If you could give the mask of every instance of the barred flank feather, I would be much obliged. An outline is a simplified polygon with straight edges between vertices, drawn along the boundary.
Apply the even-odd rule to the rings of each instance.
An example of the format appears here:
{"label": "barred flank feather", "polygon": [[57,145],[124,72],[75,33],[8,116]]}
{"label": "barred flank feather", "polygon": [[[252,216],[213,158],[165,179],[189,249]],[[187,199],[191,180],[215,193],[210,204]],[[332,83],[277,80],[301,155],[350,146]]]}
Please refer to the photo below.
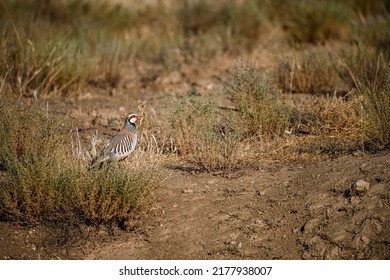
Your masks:
{"label": "barred flank feather", "polygon": [[108,145],[103,150],[98,158],[93,163],[90,168],[91,169],[97,166],[106,161],[111,161],[120,160],[125,158],[129,156],[134,150],[136,146],[137,142],[137,133],[135,123],[139,118],[136,114],[131,114],[127,116],[124,127],[113,137]]}

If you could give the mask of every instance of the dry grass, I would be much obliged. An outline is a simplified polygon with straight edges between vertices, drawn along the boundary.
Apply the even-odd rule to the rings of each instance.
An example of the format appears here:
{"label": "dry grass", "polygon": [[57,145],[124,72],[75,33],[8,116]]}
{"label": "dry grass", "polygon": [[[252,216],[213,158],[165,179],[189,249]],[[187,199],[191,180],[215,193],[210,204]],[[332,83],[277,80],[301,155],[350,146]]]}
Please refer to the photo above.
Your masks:
{"label": "dry grass", "polygon": [[296,51],[290,54],[285,55],[280,58],[277,71],[278,75],[279,85],[285,92],[314,93],[322,93],[340,91],[345,91],[345,87],[339,75],[337,66],[338,64],[336,55],[324,47],[314,47],[301,51]]}
{"label": "dry grass", "polygon": [[358,83],[368,85],[384,86],[386,74],[389,64],[389,58],[385,53],[381,52],[374,48],[363,45],[358,45],[356,46],[352,46],[339,50],[339,55],[341,63],[339,72],[342,78],[351,85],[351,88],[358,88]]}
{"label": "dry grass", "polygon": [[347,5],[338,1],[309,1],[305,0],[296,2],[286,1],[281,0],[280,3],[273,3],[272,10],[285,25],[284,27],[287,37],[294,42],[305,43],[323,43],[329,40],[347,40],[351,35],[351,23],[354,18],[354,11]]}
{"label": "dry grass", "polygon": [[73,217],[90,224],[110,223],[118,224],[129,218],[139,206],[150,189],[158,184],[162,178],[160,163],[149,156],[154,151],[142,152],[137,155],[137,165],[121,164],[117,166],[108,166],[100,170],[89,171],[86,167],[89,163],[88,157],[80,146],[72,153],[69,143],[69,126],[65,125],[67,121],[46,108],[38,101],[34,101],[32,105],[21,103],[3,92],[0,116],[3,121],[0,126],[1,145],[0,150],[0,167],[4,176],[0,188],[0,216],[2,220],[14,220],[30,224],[43,221],[59,221]]}
{"label": "dry grass", "polygon": [[364,130],[369,138],[374,140],[378,139],[383,144],[388,145],[390,142],[390,74],[390,66],[388,66],[386,75],[383,83],[379,83],[375,81],[371,82],[366,80],[356,80],[357,84],[357,91],[361,99],[361,105],[359,109],[360,115],[362,119]]}
{"label": "dry grass", "polygon": [[240,138],[239,132],[234,129],[236,119],[231,116],[223,118],[218,114],[216,102],[209,96],[197,96],[181,95],[177,101],[176,105],[172,111],[170,120],[172,137],[176,148],[179,154],[199,167],[210,171],[215,170],[224,170],[236,167],[239,160],[237,150]]}
{"label": "dry grass", "polygon": [[[59,221],[65,217],[75,216],[87,223],[118,223],[130,217],[151,189],[163,179],[162,167],[173,153],[205,171],[230,170],[250,161],[257,163],[269,159],[286,160],[340,155],[361,149],[363,142],[376,139],[385,145],[389,143],[389,31],[389,5],[385,0],[365,1],[257,1],[253,0],[212,2],[203,0],[138,2],[133,5],[121,5],[108,1],[71,0],[27,1],[1,1],[0,8],[0,98],[0,166],[2,179],[0,183],[0,218],[31,223],[49,219]],[[240,66],[228,79],[219,93],[200,92],[193,95],[183,95],[173,101],[168,130],[148,117],[140,129],[140,145],[131,160],[90,172],[85,168],[96,151],[97,136],[93,138],[90,152],[80,145],[80,136],[67,126],[67,117],[54,114],[37,100],[40,96],[55,93],[73,94],[87,86],[120,88],[125,64],[135,67],[133,80],[137,80],[139,61],[151,68],[167,72],[174,70],[180,72],[188,84],[193,77],[184,68],[197,68],[219,57],[261,58],[257,53],[265,49],[271,55],[266,59],[279,65],[266,71],[254,66]],[[289,104],[283,92],[332,93],[311,103]],[[231,102],[232,108],[222,110],[217,101]],[[343,98],[333,95],[334,91],[343,93]],[[109,125],[114,125],[114,119],[108,119]],[[212,65],[209,69],[218,69],[218,65]],[[10,94],[20,99],[9,99]]]}
{"label": "dry grass", "polygon": [[94,5],[87,1],[62,1],[3,1],[0,7],[1,14],[0,19],[1,36],[0,71],[1,78],[7,77],[7,82],[14,87],[17,92],[26,96],[37,95],[45,95],[52,92],[67,93],[81,87],[90,82],[101,85],[117,86],[120,80],[120,67],[123,60],[129,58],[134,52],[130,42],[123,39],[124,29],[131,24],[128,20],[130,16],[127,12],[119,7],[112,7],[103,1]]}
{"label": "dry grass", "polygon": [[378,0],[373,4],[368,4],[364,1],[327,1],[254,1],[256,0],[210,2],[197,0],[180,2],[172,1],[159,1],[147,3],[140,1],[130,6],[113,1],[66,0],[52,1],[3,1],[0,7],[1,48],[0,63],[0,76],[4,78],[7,74],[7,82],[18,87],[18,92],[28,95],[41,95],[53,92],[72,92],[88,83],[100,86],[118,87],[121,83],[123,62],[141,60],[162,65],[168,70],[180,68],[175,62],[179,53],[183,55],[186,62],[207,60],[222,53],[241,55],[257,49],[259,45],[267,45],[275,30],[283,30],[283,35],[277,38],[284,47],[296,47],[302,44],[311,44],[324,43],[330,40],[336,40],[348,43],[359,42],[385,52],[388,45],[388,27],[389,17],[385,1]]}
{"label": "dry grass", "polygon": [[29,221],[38,219],[55,208],[60,208],[64,201],[64,197],[70,194],[73,188],[72,182],[78,176],[70,166],[65,166],[61,163],[67,158],[62,152],[63,138],[66,131],[60,118],[49,117],[50,113],[35,102],[30,106],[14,99],[10,99],[2,92],[1,116],[2,122],[0,128],[1,141],[0,156],[0,166],[4,172],[5,178],[1,189],[0,210],[2,218]]}
{"label": "dry grass", "polygon": [[230,95],[235,106],[239,112],[240,126],[244,137],[255,137],[258,139],[271,139],[275,137],[280,137],[289,126],[290,113],[290,109],[283,101],[272,80],[264,70],[249,65],[245,65],[238,68],[234,74],[231,80],[226,83],[226,90]]}

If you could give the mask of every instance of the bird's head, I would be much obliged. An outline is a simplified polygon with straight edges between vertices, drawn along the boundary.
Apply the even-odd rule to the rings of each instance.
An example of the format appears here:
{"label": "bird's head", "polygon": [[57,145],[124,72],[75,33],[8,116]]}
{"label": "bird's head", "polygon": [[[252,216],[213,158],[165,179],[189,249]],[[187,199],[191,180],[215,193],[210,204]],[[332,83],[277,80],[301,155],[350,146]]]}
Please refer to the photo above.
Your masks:
{"label": "bird's head", "polygon": [[141,119],[138,115],[133,113],[134,114],[129,114],[126,118],[126,122],[128,122],[132,124],[135,124],[136,121]]}

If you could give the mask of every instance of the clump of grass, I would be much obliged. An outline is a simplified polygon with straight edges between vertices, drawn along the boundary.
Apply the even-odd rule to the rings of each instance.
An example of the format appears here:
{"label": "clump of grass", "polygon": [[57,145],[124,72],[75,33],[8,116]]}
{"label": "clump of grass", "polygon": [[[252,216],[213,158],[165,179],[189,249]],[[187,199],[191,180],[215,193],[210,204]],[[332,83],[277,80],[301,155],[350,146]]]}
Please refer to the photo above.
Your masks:
{"label": "clump of grass", "polygon": [[390,71],[390,67],[388,66],[386,75],[383,83],[363,81],[364,77],[356,80],[357,86],[357,91],[361,98],[361,107],[356,109],[361,115],[364,131],[370,139],[377,140],[386,145],[390,143]]}
{"label": "clump of grass", "polygon": [[344,92],[348,90],[347,86],[340,77],[339,72],[339,65],[337,55],[328,50],[326,47],[312,47],[312,48],[299,51],[294,51],[293,53],[282,56],[279,60],[277,71],[278,75],[278,83],[284,92],[315,93],[340,92]]}
{"label": "clump of grass", "polygon": [[176,147],[180,155],[184,157],[199,167],[210,171],[217,170],[226,170],[234,167],[239,163],[238,151],[237,151],[240,139],[240,135],[234,128],[235,124],[235,120],[231,117],[224,119],[218,114],[216,102],[211,96],[193,96],[185,95],[181,96],[171,114],[170,124],[172,136]]}
{"label": "clump of grass", "polygon": [[236,108],[239,112],[241,126],[244,137],[256,137],[259,139],[270,139],[281,136],[288,127],[290,115],[290,109],[283,101],[280,95],[274,85],[272,80],[267,73],[260,69],[253,66],[243,66],[237,70],[232,79],[226,85],[226,89],[231,95]]}
{"label": "clump of grass", "polygon": [[372,47],[368,47],[363,45],[350,45],[330,44],[326,46],[311,47],[307,49],[293,51],[292,53],[283,55],[279,60],[277,69],[278,83],[284,92],[313,93],[332,93],[336,92],[345,94],[351,90],[356,86],[350,73],[355,73],[360,76],[365,77],[365,81],[373,82],[375,80],[380,83],[383,83],[387,64],[385,61],[385,56]]}
{"label": "clump of grass", "polygon": [[295,130],[299,134],[305,134],[315,136],[336,138],[345,141],[361,141],[361,128],[359,116],[355,110],[358,101],[355,97],[350,97],[349,100],[335,95],[327,95],[329,96],[318,97],[309,101],[307,101],[300,105],[298,109],[299,119],[296,123]]}
{"label": "clump of grass", "polygon": [[270,24],[263,11],[261,3],[251,0],[245,0],[240,3],[233,3],[230,1],[221,1],[217,3],[213,3],[208,1],[201,0],[199,1],[186,1],[178,7],[176,12],[179,25],[182,26],[184,34],[192,34],[211,33],[218,38],[225,41],[224,47],[231,48],[228,44],[247,45],[254,42],[269,30]]}
{"label": "clump of grass", "polygon": [[65,37],[52,38],[49,42],[38,41],[34,42],[29,39],[28,36],[21,31],[17,36],[18,40],[9,33],[4,34],[0,44],[1,48],[1,52],[0,61],[2,65],[1,71],[4,76],[7,73],[8,82],[14,86],[16,91],[25,96],[41,94],[47,94],[54,91],[61,92],[65,92],[82,80],[88,68],[86,64],[81,62],[82,55],[77,46],[72,44],[74,42],[66,42]]}
{"label": "clump of grass", "polygon": [[379,0],[377,1],[353,1],[356,6],[354,7],[357,11],[359,18],[354,20],[353,27],[353,40],[367,46],[376,48],[379,51],[386,52],[389,56],[390,32],[388,27],[390,23],[390,6],[387,1]]}
{"label": "clump of grass", "polygon": [[37,101],[30,105],[22,103],[13,98],[8,97],[2,92],[2,101],[0,109],[0,118],[3,120],[0,125],[0,168],[3,179],[0,183],[0,219],[17,221],[30,224],[47,221],[60,221],[69,217],[78,217],[77,221],[81,220],[90,224],[110,223],[117,224],[129,219],[134,212],[141,204],[149,189],[158,183],[161,178],[158,164],[151,162],[149,157],[139,156],[137,166],[131,167],[126,165],[114,166],[108,166],[100,170],[90,171],[86,168],[88,157],[72,154],[68,143],[69,127],[64,119],[53,113]]}
{"label": "clump of grass", "polygon": [[352,9],[347,5],[338,1],[295,1],[294,2],[281,0],[273,2],[269,5],[270,13],[276,17],[283,25],[286,35],[292,42],[305,43],[323,43],[329,40],[348,40],[351,35],[351,20],[354,14]]}
{"label": "clump of grass", "polygon": [[[1,140],[0,153],[0,165],[5,177],[0,194],[0,209],[1,217],[25,221],[33,221],[53,209],[62,205],[64,201],[64,197],[70,194],[73,187],[71,183],[77,175],[68,167],[60,163],[65,159],[62,151],[64,127],[60,119],[52,116],[35,102],[29,106],[18,101],[7,98],[2,93],[0,136]],[[63,187],[70,183],[67,189]]]}
{"label": "clump of grass", "polygon": [[122,165],[120,166],[105,166],[101,169],[92,171],[85,176],[81,186],[78,187],[75,194],[76,200],[76,208],[85,221],[94,224],[111,223],[118,224],[130,218],[142,203],[147,194],[150,190],[150,187],[157,183],[156,179],[159,178],[159,172],[155,166],[144,166],[137,170],[133,170],[129,171],[129,166]]}
{"label": "clump of grass", "polygon": [[342,64],[339,68],[340,76],[353,87],[358,87],[355,75],[360,82],[368,85],[383,85],[385,81],[385,78],[388,67],[388,57],[383,53],[372,47],[359,44],[343,48],[339,51],[338,55]]}
{"label": "clump of grass", "polygon": [[0,5],[0,26],[3,30],[0,45],[0,76],[8,77],[7,82],[15,87],[18,92],[27,96],[35,94],[43,95],[54,91],[64,93],[74,90],[90,81],[97,81],[112,86],[117,86],[120,80],[121,73],[119,69],[122,62],[133,54],[134,49],[128,41],[123,39],[125,30],[130,26],[131,16],[127,13],[128,9],[123,9],[119,6],[110,5],[105,1],[93,4],[88,1],[62,1],[7,1]]}

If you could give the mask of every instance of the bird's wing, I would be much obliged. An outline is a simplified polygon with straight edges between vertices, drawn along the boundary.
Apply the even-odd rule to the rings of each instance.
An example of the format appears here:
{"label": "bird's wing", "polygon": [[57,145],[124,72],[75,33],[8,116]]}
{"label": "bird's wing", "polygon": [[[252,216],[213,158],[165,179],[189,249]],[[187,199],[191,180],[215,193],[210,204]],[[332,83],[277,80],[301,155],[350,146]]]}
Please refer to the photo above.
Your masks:
{"label": "bird's wing", "polygon": [[113,137],[108,145],[104,150],[103,154],[106,155],[117,155],[115,156],[127,155],[132,152],[132,151],[135,147],[134,134],[131,132],[126,130],[122,130],[119,132]]}
{"label": "bird's wing", "polygon": [[91,167],[92,168],[98,165],[103,162],[110,160],[119,159],[123,158],[129,155],[134,149],[136,145],[137,140],[136,139],[136,135],[130,131],[123,129],[115,135],[110,141],[108,145],[103,149],[99,156],[94,162]]}

